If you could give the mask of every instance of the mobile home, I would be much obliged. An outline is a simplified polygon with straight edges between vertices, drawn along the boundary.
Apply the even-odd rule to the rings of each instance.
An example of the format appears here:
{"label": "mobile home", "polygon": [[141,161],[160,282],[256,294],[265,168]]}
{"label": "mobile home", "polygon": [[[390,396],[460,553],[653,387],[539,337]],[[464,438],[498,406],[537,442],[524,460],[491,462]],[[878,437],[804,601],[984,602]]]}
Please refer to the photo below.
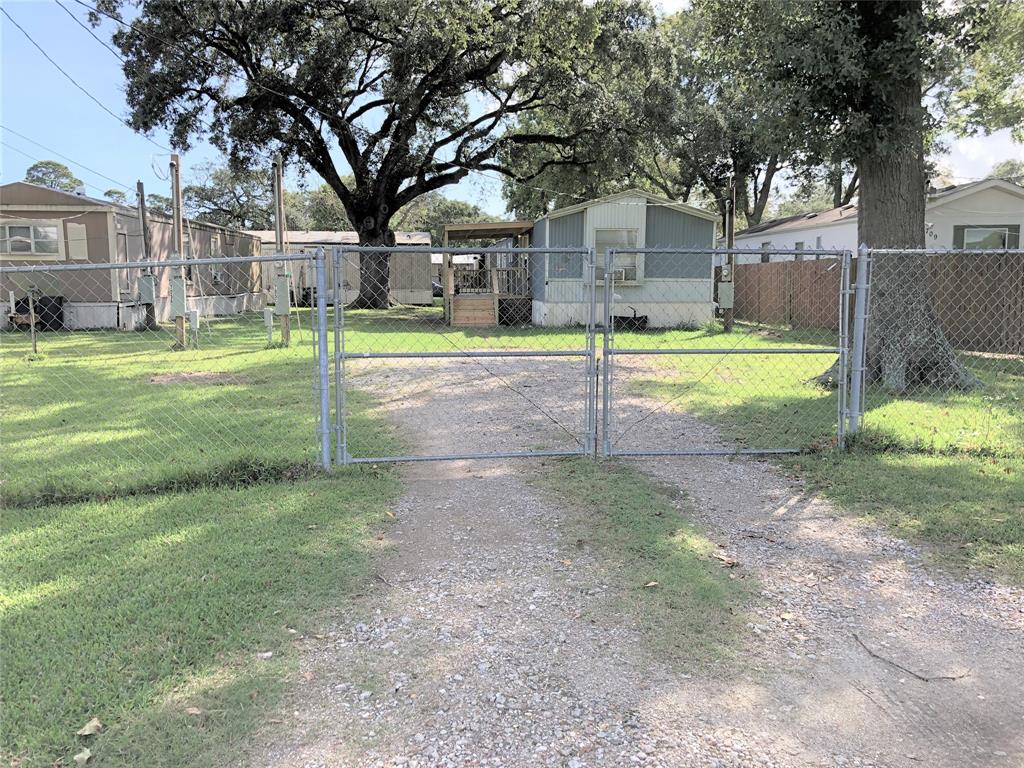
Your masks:
{"label": "mobile home", "polygon": [[[389,288],[391,301],[398,304],[417,305],[430,305],[432,301],[432,273],[430,257],[422,254],[393,253],[390,258],[390,273]],[[337,246],[358,246],[358,234],[353,231],[288,230],[285,236],[287,244],[285,250],[290,254],[314,254],[317,248],[323,247],[330,265],[330,255]],[[344,257],[344,303],[352,302],[358,295],[360,285],[359,254],[350,253]],[[293,268],[299,272],[294,278],[298,293],[297,300],[307,304],[315,283],[315,273],[308,265],[300,264]],[[395,232],[396,246],[430,246],[431,240],[429,232]],[[275,255],[281,253],[274,230],[249,231],[249,235],[260,238],[263,255]],[[328,285],[333,283],[332,272],[328,272]]]}
{"label": "mobile home", "polygon": [[[113,202],[56,190],[24,182],[16,182],[0,186],[0,258],[5,266],[83,264],[122,264],[144,260],[142,229],[136,209]],[[0,302],[11,304],[5,319],[15,314],[31,288],[51,310],[50,324],[68,329],[134,329],[146,322],[149,305],[153,307],[150,317],[159,321],[169,320],[171,268],[153,269],[152,297],[140,269],[117,269],[5,274],[0,281]],[[197,264],[184,268],[188,309],[204,315],[223,315],[262,309],[264,301],[259,264],[202,265],[204,259],[235,256],[248,258],[259,254],[259,239],[241,231],[190,221],[185,227],[182,258],[195,260]],[[149,216],[152,261],[165,261],[174,258],[172,223],[163,216]]]}
{"label": "mobile home", "polygon": [[[715,317],[713,256],[691,250],[714,248],[717,214],[634,189],[556,210],[535,221],[530,236],[531,247],[580,248],[580,253],[531,254],[529,277],[533,324],[545,326],[586,323],[589,309],[584,273],[584,250],[594,248],[601,281],[609,251],[615,249],[613,265],[616,314],[646,316],[649,327],[697,326]],[[641,249],[668,249],[663,253],[643,253]]]}

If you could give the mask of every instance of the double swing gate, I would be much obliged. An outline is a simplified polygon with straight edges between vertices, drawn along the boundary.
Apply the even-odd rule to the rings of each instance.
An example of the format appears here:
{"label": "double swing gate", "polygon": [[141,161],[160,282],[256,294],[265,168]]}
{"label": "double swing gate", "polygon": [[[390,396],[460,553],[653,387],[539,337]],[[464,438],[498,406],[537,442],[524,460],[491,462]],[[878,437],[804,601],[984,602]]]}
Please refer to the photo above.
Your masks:
{"label": "double swing gate", "polygon": [[[320,458],[323,466],[369,463],[569,456],[649,456],[793,453],[842,443],[847,416],[851,254],[845,251],[799,251],[791,256],[819,263],[796,274],[782,263],[764,264],[756,289],[730,280],[735,262],[760,261],[760,254],[749,250],[611,249],[605,254],[582,248],[438,248],[396,247],[346,247],[316,254],[314,295]],[[732,314],[731,330],[725,331],[723,315]]]}

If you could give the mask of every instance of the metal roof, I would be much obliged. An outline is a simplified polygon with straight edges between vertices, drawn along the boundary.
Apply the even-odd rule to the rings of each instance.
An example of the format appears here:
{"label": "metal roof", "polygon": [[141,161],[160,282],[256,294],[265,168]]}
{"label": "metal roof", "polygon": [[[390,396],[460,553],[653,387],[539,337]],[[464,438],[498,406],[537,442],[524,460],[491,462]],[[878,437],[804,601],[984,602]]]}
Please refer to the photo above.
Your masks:
{"label": "metal roof", "polygon": [[624,191],[553,210],[541,218],[555,218],[577,212],[596,205],[616,202],[622,199],[632,197],[640,197],[645,199],[646,204],[664,207],[711,221],[717,222],[719,218],[718,214],[684,203],[676,201],[636,188],[632,188]]}
{"label": "metal roof", "polygon": [[482,222],[471,223],[447,224],[443,229],[448,242],[457,241],[473,240],[516,236],[532,230],[535,222],[520,220],[518,221]]}
{"label": "metal roof", "polygon": [[[351,231],[311,230],[287,230],[287,237],[288,243],[293,246],[331,244],[355,245],[359,242],[358,232]],[[395,232],[396,245],[431,245],[431,235],[427,232],[400,232]],[[249,230],[248,233],[261,239],[264,244],[276,244],[276,234],[274,230]]]}

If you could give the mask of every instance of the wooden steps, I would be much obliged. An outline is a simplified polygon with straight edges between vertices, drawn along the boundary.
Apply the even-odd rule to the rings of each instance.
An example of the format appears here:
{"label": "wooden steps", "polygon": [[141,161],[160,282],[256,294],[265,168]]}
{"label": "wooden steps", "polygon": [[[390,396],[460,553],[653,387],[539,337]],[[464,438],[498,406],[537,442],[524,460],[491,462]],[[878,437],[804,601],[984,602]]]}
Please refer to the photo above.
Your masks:
{"label": "wooden steps", "polygon": [[497,326],[496,300],[494,295],[483,294],[481,295],[456,295],[451,298],[451,326]]}

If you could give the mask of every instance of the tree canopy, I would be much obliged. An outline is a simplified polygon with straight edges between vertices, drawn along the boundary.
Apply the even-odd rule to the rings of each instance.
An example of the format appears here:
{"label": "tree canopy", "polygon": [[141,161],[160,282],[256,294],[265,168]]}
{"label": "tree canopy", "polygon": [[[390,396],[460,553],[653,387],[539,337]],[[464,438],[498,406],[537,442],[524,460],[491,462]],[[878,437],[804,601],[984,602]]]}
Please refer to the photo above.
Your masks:
{"label": "tree canopy", "polygon": [[[422,195],[458,182],[477,169],[529,177],[550,166],[586,163],[575,149],[584,135],[602,127],[593,123],[553,132],[524,118],[548,105],[592,105],[600,94],[599,63],[614,58],[633,31],[651,23],[650,11],[640,0],[517,0],[326,0],[317,4],[272,0],[230,4],[188,0],[171,4],[157,0],[99,0],[98,11],[117,16],[126,4],[139,11],[112,39],[125,57],[126,97],[136,129],[169,128],[174,146],[185,149],[197,135],[207,135],[238,163],[273,150],[300,161],[319,174],[341,202],[364,244],[389,244],[393,214]],[[387,258],[363,259],[359,305],[376,306],[387,294]],[[500,159],[505,148],[536,145],[558,150],[532,168],[510,168]]]}
{"label": "tree canopy", "polygon": [[67,166],[59,162],[51,160],[41,160],[27,168],[24,180],[27,182],[66,192],[74,192],[83,185],[82,180],[78,179]]}

